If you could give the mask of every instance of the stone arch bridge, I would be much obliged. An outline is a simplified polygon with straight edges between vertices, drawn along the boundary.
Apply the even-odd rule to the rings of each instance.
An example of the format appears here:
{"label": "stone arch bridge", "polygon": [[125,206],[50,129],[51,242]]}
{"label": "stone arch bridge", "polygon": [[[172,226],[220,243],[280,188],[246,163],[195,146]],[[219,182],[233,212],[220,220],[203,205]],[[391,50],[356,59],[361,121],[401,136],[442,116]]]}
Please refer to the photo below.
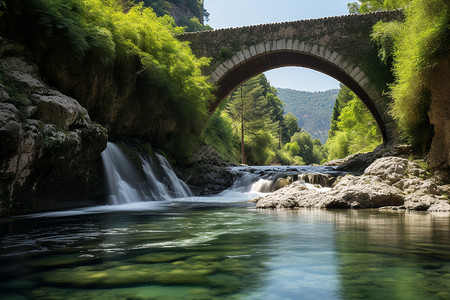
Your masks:
{"label": "stone arch bridge", "polygon": [[387,84],[392,81],[392,75],[389,69],[379,60],[375,43],[371,40],[372,26],[379,21],[403,20],[404,16],[402,10],[395,10],[363,14],[332,17],[327,18],[233,28],[181,34],[176,37],[180,40],[189,42],[193,53],[199,57],[211,57],[211,63],[204,71],[218,87],[215,93],[216,98],[212,103],[210,109],[211,115],[222,101],[239,85],[257,74],[271,69],[288,66],[294,66],[310,68],[333,77],[351,89],[366,105],[379,125],[385,143],[397,139],[397,131],[395,122],[388,113],[390,99],[386,96]]}

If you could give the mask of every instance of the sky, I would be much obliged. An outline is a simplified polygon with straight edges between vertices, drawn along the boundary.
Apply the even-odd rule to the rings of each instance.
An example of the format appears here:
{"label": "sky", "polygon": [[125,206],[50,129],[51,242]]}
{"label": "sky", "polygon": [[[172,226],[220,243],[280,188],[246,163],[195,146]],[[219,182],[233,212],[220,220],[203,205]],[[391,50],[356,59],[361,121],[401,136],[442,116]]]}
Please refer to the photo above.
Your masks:
{"label": "sky", "polygon": [[[210,21],[206,23],[215,29],[253,25],[269,23],[292,21],[307,19],[311,19],[348,14],[347,3],[352,2],[356,2],[356,0],[204,0],[204,6],[210,14]],[[319,72],[314,71],[306,68],[290,67],[285,67],[272,70],[265,73],[271,85],[277,88],[289,88],[304,91],[321,91],[335,88],[339,88],[339,82],[332,78]]]}

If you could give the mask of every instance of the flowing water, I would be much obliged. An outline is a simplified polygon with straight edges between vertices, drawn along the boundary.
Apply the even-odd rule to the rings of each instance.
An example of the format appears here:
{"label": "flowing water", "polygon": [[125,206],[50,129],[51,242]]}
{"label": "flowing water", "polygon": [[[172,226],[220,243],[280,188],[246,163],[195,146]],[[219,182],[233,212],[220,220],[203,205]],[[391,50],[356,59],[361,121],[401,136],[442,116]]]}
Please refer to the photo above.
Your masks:
{"label": "flowing water", "polygon": [[[156,164],[149,160],[144,160],[146,180],[126,181],[131,171],[126,167],[117,165],[115,153],[109,171],[117,180],[111,183],[111,203],[118,201],[123,204],[0,219],[0,299],[446,299],[450,299],[450,217],[446,214],[338,210],[258,210],[246,200],[256,195],[256,184],[264,186],[264,182],[239,180],[234,188],[216,196],[194,198],[176,178],[168,179],[170,165],[160,158]],[[151,189],[147,186],[153,180]]]}

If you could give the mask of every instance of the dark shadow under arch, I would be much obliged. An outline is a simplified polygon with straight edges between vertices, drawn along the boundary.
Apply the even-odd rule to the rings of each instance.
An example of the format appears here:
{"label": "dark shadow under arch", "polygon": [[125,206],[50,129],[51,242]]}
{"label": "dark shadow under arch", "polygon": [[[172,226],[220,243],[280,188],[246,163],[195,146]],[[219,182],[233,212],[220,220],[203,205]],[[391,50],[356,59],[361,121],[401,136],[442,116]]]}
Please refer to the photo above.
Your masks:
{"label": "dark shadow under arch", "polygon": [[218,87],[215,93],[216,101],[212,102],[210,108],[210,114],[212,115],[219,105],[235,88],[249,79],[263,72],[273,69],[290,66],[303,67],[315,70],[330,76],[341,82],[354,92],[363,102],[369,110],[376,121],[381,131],[384,143],[388,142],[387,130],[380,113],[376,108],[372,100],[364,89],[347,73],[335,65],[320,58],[307,53],[294,52],[290,51],[276,51],[269,53],[265,53],[254,57],[236,66],[231,70],[222,76],[216,83]]}

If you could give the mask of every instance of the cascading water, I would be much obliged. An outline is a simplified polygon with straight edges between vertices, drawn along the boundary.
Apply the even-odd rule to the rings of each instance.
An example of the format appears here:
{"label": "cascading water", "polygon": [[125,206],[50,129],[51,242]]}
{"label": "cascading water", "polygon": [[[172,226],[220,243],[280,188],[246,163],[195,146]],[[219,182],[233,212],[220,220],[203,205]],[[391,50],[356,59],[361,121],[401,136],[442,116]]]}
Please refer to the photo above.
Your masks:
{"label": "cascading water", "polygon": [[141,155],[143,176],[140,174],[122,151],[118,145],[108,142],[107,147],[102,154],[103,162],[107,180],[109,196],[109,203],[113,205],[120,205],[135,202],[159,200],[169,200],[173,198],[188,197],[193,195],[186,184],[178,178],[168,162],[162,155],[156,154],[159,164],[154,163],[150,158]]}

